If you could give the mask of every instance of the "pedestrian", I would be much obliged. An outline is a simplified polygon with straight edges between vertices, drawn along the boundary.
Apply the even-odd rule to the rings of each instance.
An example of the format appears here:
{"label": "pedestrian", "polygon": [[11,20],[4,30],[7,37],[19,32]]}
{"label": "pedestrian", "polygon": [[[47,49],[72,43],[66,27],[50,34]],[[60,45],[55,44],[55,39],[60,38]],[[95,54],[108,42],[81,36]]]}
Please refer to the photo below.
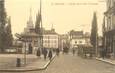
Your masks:
{"label": "pedestrian", "polygon": [[48,49],[44,48],[43,54],[44,56],[45,61],[46,60],[47,54],[47,50]]}
{"label": "pedestrian", "polygon": [[60,51],[58,47],[56,50],[56,55],[59,56],[59,53]]}
{"label": "pedestrian", "polygon": [[75,48],[73,48],[73,56],[75,53]]}
{"label": "pedestrian", "polygon": [[37,56],[40,57],[41,56],[41,52],[39,48],[38,48],[37,52]]}
{"label": "pedestrian", "polygon": [[32,54],[33,49],[32,51],[33,48],[31,44],[30,42],[29,46],[28,51],[29,49],[28,54]]}
{"label": "pedestrian", "polygon": [[104,60],[105,56],[105,51],[106,50],[102,49],[102,57]]}
{"label": "pedestrian", "polygon": [[50,61],[52,58],[52,53],[51,48],[48,55]]}

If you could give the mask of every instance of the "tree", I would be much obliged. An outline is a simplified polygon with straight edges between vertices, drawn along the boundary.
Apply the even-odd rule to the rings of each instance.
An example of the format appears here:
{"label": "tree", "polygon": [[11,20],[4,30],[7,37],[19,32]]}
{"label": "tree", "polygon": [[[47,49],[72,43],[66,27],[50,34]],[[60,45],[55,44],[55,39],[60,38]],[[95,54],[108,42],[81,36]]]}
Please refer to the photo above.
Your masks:
{"label": "tree", "polygon": [[5,1],[4,0],[0,0],[0,51],[3,52],[4,52],[5,46],[5,37],[6,37],[4,33],[5,33],[5,28],[6,22],[6,18],[5,5],[4,6],[5,2],[4,4]]}
{"label": "tree", "polygon": [[8,48],[12,46],[13,42],[13,37],[11,27],[11,16],[10,18],[9,16],[8,20],[7,24],[8,23],[6,27],[6,44],[7,44],[6,48]]}
{"label": "tree", "polygon": [[94,12],[92,23],[91,35],[90,40],[91,43],[96,51],[97,54],[97,46],[98,42],[97,44],[98,40],[97,41],[98,37],[98,33],[97,20],[96,12]]}

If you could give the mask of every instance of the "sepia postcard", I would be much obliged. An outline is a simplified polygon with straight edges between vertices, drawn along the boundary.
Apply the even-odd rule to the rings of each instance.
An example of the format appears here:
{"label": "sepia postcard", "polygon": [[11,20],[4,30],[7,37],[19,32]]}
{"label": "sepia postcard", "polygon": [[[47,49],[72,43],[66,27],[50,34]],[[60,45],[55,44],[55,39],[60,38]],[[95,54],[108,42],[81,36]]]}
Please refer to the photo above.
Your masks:
{"label": "sepia postcard", "polygon": [[115,71],[115,0],[0,0],[0,73],[114,73]]}

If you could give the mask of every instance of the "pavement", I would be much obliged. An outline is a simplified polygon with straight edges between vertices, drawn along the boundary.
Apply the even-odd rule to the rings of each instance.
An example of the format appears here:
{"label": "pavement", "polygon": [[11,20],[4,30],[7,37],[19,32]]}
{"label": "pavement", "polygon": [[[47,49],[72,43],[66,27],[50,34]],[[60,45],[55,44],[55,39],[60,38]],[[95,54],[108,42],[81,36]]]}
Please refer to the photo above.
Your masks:
{"label": "pavement", "polygon": [[[44,61],[43,55],[40,57],[38,57],[34,55],[26,55],[26,65],[24,65],[24,55],[22,54],[0,54],[0,72],[5,72],[3,71],[8,72],[24,72],[28,71],[43,70],[47,68],[47,67],[54,58],[55,56],[55,54],[53,54],[53,56],[51,60],[48,59],[48,58],[45,60]],[[17,58],[20,58],[21,60],[21,67],[16,67],[16,62]]]}
{"label": "pavement", "polygon": [[[100,61],[99,61],[95,59],[86,59],[85,57],[85,59],[76,55],[73,56],[73,54],[61,54],[57,57],[55,57],[55,58],[46,69],[38,71],[34,71],[22,72],[14,72],[17,73],[114,73],[115,71],[115,66],[113,65],[111,65],[107,63]],[[4,72],[7,73],[13,73],[11,72]],[[2,73],[4,73],[3,71]]]}
{"label": "pavement", "polygon": [[99,61],[94,58],[95,59],[83,58],[76,55],[76,54],[74,55],[70,53],[69,54],[65,54],[61,53],[60,55],[55,57],[55,59],[53,59],[51,63],[50,63],[46,69],[42,70],[34,71],[20,72],[0,72],[1,73],[115,73],[115,66],[101,61]]}
{"label": "pavement", "polygon": [[101,58],[96,58],[97,60],[108,63],[108,64],[115,65],[115,59],[111,59],[103,58],[105,59]]}

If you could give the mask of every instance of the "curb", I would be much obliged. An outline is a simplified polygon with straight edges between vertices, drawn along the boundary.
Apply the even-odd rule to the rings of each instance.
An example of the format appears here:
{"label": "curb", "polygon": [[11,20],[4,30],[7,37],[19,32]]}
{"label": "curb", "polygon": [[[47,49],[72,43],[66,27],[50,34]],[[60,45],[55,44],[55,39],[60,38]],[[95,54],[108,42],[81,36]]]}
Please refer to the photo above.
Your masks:
{"label": "curb", "polygon": [[34,71],[38,71],[47,69],[47,68],[53,60],[54,59],[56,55],[54,55],[51,60],[47,62],[44,66],[44,67],[32,69],[1,69],[0,72],[21,72]]}
{"label": "curb", "polygon": [[96,58],[96,60],[104,62],[115,66],[115,64],[109,61],[106,61]]}

